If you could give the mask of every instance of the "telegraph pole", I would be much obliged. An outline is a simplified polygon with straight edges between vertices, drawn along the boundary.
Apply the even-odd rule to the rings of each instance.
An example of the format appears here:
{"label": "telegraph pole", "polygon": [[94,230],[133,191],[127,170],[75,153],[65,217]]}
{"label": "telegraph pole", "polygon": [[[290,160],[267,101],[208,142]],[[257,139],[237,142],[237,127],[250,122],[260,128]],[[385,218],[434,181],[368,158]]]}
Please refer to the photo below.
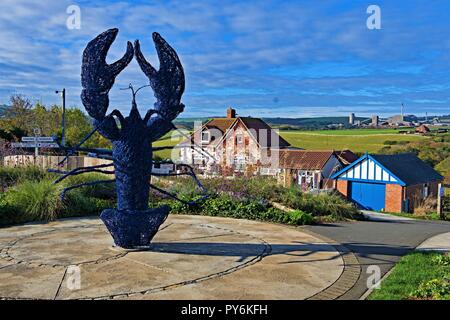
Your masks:
{"label": "telegraph pole", "polygon": [[58,90],[54,92],[57,94],[61,94],[62,98],[62,103],[63,101],[62,108],[62,135],[61,144],[64,148],[65,146],[65,107],[66,101],[65,96],[66,98],[66,91],[64,87],[61,91]]}

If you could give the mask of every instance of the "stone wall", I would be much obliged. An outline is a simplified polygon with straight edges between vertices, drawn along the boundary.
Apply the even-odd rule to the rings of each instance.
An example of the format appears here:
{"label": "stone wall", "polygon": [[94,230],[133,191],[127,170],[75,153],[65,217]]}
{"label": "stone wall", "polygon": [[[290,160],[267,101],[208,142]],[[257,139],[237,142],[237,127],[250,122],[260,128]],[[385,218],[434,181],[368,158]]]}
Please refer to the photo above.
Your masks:
{"label": "stone wall", "polygon": [[39,167],[45,170],[48,169],[57,169],[72,170],[79,167],[83,167],[111,163],[111,160],[101,159],[91,157],[77,156],[73,156],[69,157],[62,167],[58,167],[58,163],[64,159],[64,156],[49,156],[41,155],[36,157],[32,155],[14,155],[10,156],[5,156],[3,160],[3,166],[10,167],[14,167],[35,166]]}

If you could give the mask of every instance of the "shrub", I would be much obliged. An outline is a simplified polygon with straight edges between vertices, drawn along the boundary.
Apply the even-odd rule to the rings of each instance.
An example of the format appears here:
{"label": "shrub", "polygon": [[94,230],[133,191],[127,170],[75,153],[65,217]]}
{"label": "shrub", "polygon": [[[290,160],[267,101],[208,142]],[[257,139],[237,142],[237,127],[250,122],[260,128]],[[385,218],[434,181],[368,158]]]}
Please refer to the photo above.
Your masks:
{"label": "shrub", "polygon": [[[103,183],[95,185],[88,186],[84,186],[78,189],[75,189],[68,192],[67,195],[77,192],[86,197],[91,197],[103,199],[112,199],[116,196],[115,183]],[[71,176],[62,181],[62,185],[67,186],[72,186],[84,183],[91,182],[98,180],[104,180],[111,179],[111,176],[109,175],[98,173],[87,173],[74,176]]]}
{"label": "shrub", "polygon": [[390,146],[392,145],[396,145],[398,142],[399,141],[391,140],[387,140],[382,144]]}
{"label": "shrub", "polygon": [[0,225],[6,225],[8,224],[26,222],[27,220],[22,216],[18,213],[17,209],[10,205],[7,201],[6,197],[6,193],[0,193]]}
{"label": "shrub", "polygon": [[313,223],[314,222],[314,218],[311,214],[298,210],[294,210],[288,214],[289,218],[289,219],[288,223],[298,225],[308,225]]}
{"label": "shrub", "polygon": [[115,207],[115,200],[111,200],[87,196],[83,192],[79,190],[74,190],[67,193],[66,197],[64,200],[64,209],[61,213],[60,217],[88,216],[93,215],[99,215],[102,210]]}
{"label": "shrub", "polygon": [[[355,206],[338,194],[334,193],[325,193],[317,194],[303,193],[298,187],[286,188],[279,185],[275,179],[268,177],[260,177],[227,179],[221,178],[208,179],[202,181],[207,189],[213,194],[224,196],[228,196],[219,201],[224,201],[220,207],[222,211],[226,211],[228,205],[232,210],[236,210],[235,202],[244,203],[256,202],[264,208],[267,208],[270,201],[278,202],[288,207],[308,213],[313,216],[327,217],[331,221],[346,219],[351,219],[359,216],[359,212]],[[157,182],[161,187],[168,188],[170,192],[176,193],[180,197],[184,199],[192,199],[198,196],[198,191],[191,179],[179,178],[169,180],[161,180]],[[216,214],[216,210],[219,203],[211,203],[212,208],[207,209],[212,215]],[[173,210],[192,210],[177,204]],[[154,200],[162,195],[155,194]],[[206,204],[210,203],[211,199],[206,200]],[[257,210],[263,210],[259,206]]]}
{"label": "shrub", "polygon": [[420,216],[424,216],[431,213],[436,212],[437,204],[437,200],[430,197],[429,197],[425,199],[415,199],[414,202],[414,215]]}
{"label": "shrub", "polygon": [[60,184],[53,184],[55,177],[39,178],[32,180],[20,182],[15,186],[10,188],[5,192],[0,194],[0,225],[12,224],[40,220],[53,220],[60,217],[98,215],[103,209],[115,207],[115,202],[114,198],[115,192],[114,184],[106,184],[84,187],[67,192],[64,202],[60,198],[60,194],[63,188],[67,186],[106,178],[101,174],[88,174],[84,176],[74,176],[69,178]]}
{"label": "shrub", "polygon": [[421,283],[419,286],[419,288],[411,293],[410,297],[415,298],[423,299],[444,300],[450,300],[450,277],[445,277],[441,279],[433,279],[429,281]]}
{"label": "shrub", "polygon": [[19,214],[24,216],[18,220],[26,219],[27,221],[42,220],[51,220],[55,219],[58,213],[63,207],[63,205],[59,197],[60,188],[48,180],[44,180],[40,181],[28,181],[20,183],[13,188],[9,189],[4,198],[10,210],[12,210]]}
{"label": "shrub", "polygon": [[437,265],[444,266],[450,266],[450,254],[439,254],[437,255],[432,257],[432,263]]}
{"label": "shrub", "polygon": [[277,196],[274,200],[294,209],[305,211],[315,216],[330,216],[336,219],[353,218],[359,214],[358,209],[352,204],[338,194],[334,193],[321,193],[319,194],[303,193],[297,188],[290,188],[277,195]]}
{"label": "shrub", "polygon": [[[221,195],[212,195],[207,199],[196,206],[189,206],[175,200],[165,200],[159,201],[153,197],[149,206],[154,207],[164,204],[168,204],[171,208],[171,212],[175,214],[187,214],[202,215],[254,220],[275,222],[296,225],[312,224],[314,220],[313,216],[307,213],[297,210],[287,213],[269,206],[267,202],[257,200],[243,199],[239,200],[225,194]],[[183,200],[189,200],[189,199],[183,196]]]}
{"label": "shrub", "polygon": [[0,167],[0,187],[6,188],[7,187],[12,186],[18,183],[28,181],[39,181],[45,178],[50,176],[50,174],[43,170],[37,167],[33,166],[27,166],[25,167]]}

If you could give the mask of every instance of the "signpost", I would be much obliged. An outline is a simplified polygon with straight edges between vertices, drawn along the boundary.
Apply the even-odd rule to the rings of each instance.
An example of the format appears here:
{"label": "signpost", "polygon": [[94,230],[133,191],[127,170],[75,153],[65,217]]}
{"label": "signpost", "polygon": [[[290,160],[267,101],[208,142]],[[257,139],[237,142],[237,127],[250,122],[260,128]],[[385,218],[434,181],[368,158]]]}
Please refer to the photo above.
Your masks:
{"label": "signpost", "polygon": [[[14,143],[11,144],[12,147],[17,148],[35,148],[35,156],[39,156],[39,148],[59,148],[58,144],[54,142],[56,140],[52,137],[43,137],[35,136],[33,137],[22,137],[22,142]],[[34,132],[37,133],[37,131]]]}

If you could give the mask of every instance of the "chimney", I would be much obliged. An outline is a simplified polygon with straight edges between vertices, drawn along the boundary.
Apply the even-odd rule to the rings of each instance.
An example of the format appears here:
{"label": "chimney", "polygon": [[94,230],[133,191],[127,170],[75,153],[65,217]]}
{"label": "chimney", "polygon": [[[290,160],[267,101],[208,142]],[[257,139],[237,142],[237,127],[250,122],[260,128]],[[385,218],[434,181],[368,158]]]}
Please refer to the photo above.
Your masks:
{"label": "chimney", "polygon": [[227,110],[227,118],[236,118],[236,110],[230,107]]}

